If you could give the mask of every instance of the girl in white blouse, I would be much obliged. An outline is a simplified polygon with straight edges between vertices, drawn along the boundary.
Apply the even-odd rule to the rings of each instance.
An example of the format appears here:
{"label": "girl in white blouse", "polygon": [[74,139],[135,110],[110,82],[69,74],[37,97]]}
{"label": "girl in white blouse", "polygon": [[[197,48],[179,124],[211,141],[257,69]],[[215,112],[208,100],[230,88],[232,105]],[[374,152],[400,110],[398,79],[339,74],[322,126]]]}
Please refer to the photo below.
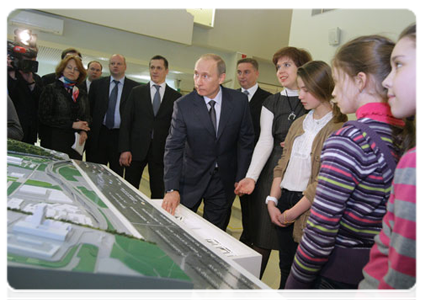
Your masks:
{"label": "girl in white blouse", "polygon": [[[305,109],[310,110],[309,113],[296,120],[288,131],[282,156],[274,170],[274,176],[270,194],[265,200],[272,223],[276,225],[279,244],[279,250],[281,277],[280,288],[284,288],[299,241],[308,216],[308,211],[313,201],[317,183],[317,178],[320,167],[320,154],[324,142],[331,133],[341,128],[347,118],[331,102],[334,85],[330,68],[324,61],[312,61],[299,68],[297,82],[299,89],[299,98]],[[295,227],[291,225],[298,217]]]}

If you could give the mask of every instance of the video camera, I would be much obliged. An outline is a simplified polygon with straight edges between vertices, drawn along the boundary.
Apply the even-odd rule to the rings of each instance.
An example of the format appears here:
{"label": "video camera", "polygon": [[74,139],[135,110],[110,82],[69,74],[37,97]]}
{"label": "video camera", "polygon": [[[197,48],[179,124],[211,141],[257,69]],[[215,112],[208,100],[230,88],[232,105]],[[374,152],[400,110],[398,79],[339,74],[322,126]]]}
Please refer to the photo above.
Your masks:
{"label": "video camera", "polygon": [[14,70],[19,70],[25,73],[31,72],[36,73],[38,70],[38,62],[32,59],[37,57],[36,39],[36,35],[32,34],[31,30],[21,29],[17,29],[13,32],[15,33],[14,42],[8,41],[8,55],[11,60],[11,64]]}

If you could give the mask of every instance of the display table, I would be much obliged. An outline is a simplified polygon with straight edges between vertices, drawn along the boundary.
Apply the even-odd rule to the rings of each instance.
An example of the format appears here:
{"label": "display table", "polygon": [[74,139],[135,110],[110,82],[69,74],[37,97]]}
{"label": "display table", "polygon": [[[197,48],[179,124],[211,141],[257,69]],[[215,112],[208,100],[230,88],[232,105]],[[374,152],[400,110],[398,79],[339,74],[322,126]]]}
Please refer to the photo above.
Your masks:
{"label": "display table", "polygon": [[182,205],[179,205],[176,210],[175,217],[165,211],[161,208],[162,200],[149,200],[156,208],[160,210],[174,222],[201,241],[212,250],[223,255],[237,263],[252,274],[259,278],[261,265],[262,256],[257,252],[252,249],[233,237],[220,229],[189,209]]}
{"label": "display table", "polygon": [[21,143],[14,147],[8,142],[7,177],[7,247],[8,283],[15,289],[225,289],[270,289],[257,278],[260,266],[261,256],[212,224],[182,206],[178,208],[176,218],[161,208],[161,201],[152,200],[103,165],[73,160],[61,155]]}

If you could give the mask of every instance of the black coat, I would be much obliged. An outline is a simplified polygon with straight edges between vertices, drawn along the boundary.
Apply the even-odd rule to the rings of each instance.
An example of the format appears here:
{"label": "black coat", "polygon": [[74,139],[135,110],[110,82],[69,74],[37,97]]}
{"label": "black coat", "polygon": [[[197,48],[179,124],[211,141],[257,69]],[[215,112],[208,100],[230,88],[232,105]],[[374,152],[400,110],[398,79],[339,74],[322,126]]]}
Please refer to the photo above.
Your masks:
{"label": "black coat", "polygon": [[8,93],[14,105],[24,134],[22,141],[28,143],[33,144],[37,141],[38,127],[38,111],[39,101],[43,88],[43,84],[41,78],[36,74],[33,75],[35,86],[33,90],[31,91],[26,80],[22,78],[21,74],[16,70],[16,80],[15,80],[8,76]]}
{"label": "black coat", "polygon": [[75,140],[75,134],[76,130],[72,128],[73,123],[79,120],[84,121],[91,122],[89,110],[89,104],[87,95],[83,90],[79,90],[78,98],[74,101],[71,95],[64,87],[61,81],[57,80],[53,83],[45,86],[40,98],[38,114],[40,123],[40,137],[42,146],[51,149],[63,152],[69,154],[71,158],[75,158],[76,153],[71,147]]}
{"label": "black coat", "polygon": [[[181,97],[180,93],[166,85],[166,87],[161,104],[156,116],[154,116],[153,108],[151,100],[150,84],[144,85],[133,88],[128,98],[124,113],[122,117],[121,128],[119,138],[119,152],[131,151],[133,160],[142,161],[146,158],[151,143],[158,156],[163,157],[165,144],[169,131],[173,110],[174,102]],[[151,138],[154,131],[154,139]]]}
{"label": "black coat", "polygon": [[43,85],[46,86],[49,84],[53,83],[55,82],[57,78],[56,79],[56,74],[54,73],[51,73],[47,74],[41,77]]}

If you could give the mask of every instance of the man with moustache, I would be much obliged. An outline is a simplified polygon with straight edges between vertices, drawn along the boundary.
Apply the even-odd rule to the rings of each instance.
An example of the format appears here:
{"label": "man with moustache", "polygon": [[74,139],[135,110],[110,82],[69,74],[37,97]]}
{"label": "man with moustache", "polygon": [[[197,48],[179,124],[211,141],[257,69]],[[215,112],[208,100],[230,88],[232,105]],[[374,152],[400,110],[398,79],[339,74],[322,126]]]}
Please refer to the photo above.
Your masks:
{"label": "man with moustache", "polygon": [[147,85],[135,87],[129,96],[122,120],[119,144],[120,158],[120,164],[125,167],[125,179],[138,190],[145,165],[148,165],[149,179],[151,194],[150,198],[155,199],[162,199],[164,195],[164,188],[163,175],[164,169],[163,160],[165,144],[169,130],[172,116],[174,101],[181,97],[181,94],[170,87],[165,82],[167,74],[169,73],[168,62],[166,58],[162,56],[156,55],[150,60],[149,67],[151,80]]}
{"label": "man with moustache", "polygon": [[121,119],[128,97],[133,87],[138,86],[138,83],[125,77],[126,65],[126,61],[124,56],[119,54],[113,54],[109,61],[109,68],[111,76],[101,78],[92,82],[89,93],[90,107],[90,111],[92,118],[92,123],[87,154],[87,161],[108,165],[115,172],[122,177],[123,174],[123,168],[119,163],[120,154],[118,148]]}
{"label": "man with moustache", "polygon": [[205,54],[195,63],[194,80],[196,90],[176,101],[174,107],[170,131],[166,143],[164,161],[165,168],[164,177],[166,193],[162,205],[165,210],[173,214],[180,203],[196,212],[204,199],[204,218],[221,229],[225,231],[229,221],[228,213],[235,197],[234,186],[245,175],[250,162],[253,150],[254,134],[247,97],[238,91],[221,86],[225,79],[226,67],[222,58],[214,54]]}

